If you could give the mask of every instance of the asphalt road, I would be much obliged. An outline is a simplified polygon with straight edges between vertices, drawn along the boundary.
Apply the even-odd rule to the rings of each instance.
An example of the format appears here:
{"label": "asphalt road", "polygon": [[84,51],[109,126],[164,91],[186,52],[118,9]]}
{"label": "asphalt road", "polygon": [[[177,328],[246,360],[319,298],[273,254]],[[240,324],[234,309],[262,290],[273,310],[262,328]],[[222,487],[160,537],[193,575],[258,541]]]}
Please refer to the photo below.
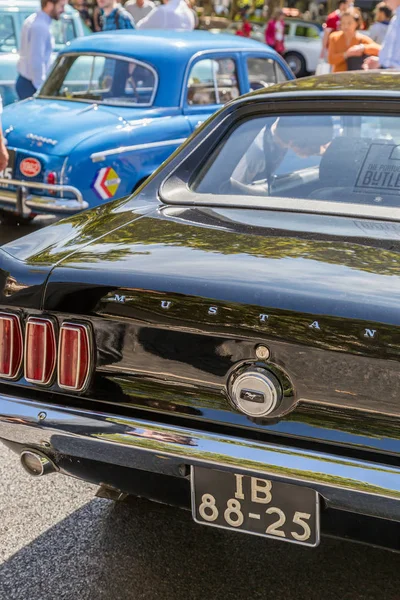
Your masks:
{"label": "asphalt road", "polygon": [[[193,523],[188,512],[139,500],[127,505],[96,498],[94,486],[56,474],[39,479],[32,478],[20,468],[18,457],[0,444],[0,600],[98,600],[215,600],[258,600],[400,600],[400,555],[380,550],[324,538],[318,549],[310,549],[232,532],[218,530]],[[0,244],[41,226],[40,222],[28,227],[0,230]]]}

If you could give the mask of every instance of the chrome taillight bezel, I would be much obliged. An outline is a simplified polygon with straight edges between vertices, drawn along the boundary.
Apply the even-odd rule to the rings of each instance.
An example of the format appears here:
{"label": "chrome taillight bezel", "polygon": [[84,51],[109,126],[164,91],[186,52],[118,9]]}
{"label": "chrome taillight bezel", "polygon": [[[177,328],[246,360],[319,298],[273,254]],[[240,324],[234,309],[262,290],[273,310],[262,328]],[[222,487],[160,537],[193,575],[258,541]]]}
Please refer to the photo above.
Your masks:
{"label": "chrome taillight bezel", "polygon": [[[86,323],[68,321],[64,321],[60,326],[58,342],[57,365],[57,381],[58,387],[69,391],[80,392],[84,391],[87,387],[93,370],[93,336],[91,327]],[[81,386],[70,386],[61,383],[61,358],[63,333],[68,330],[77,331],[85,336],[86,340],[88,356],[88,365],[86,374],[83,382]],[[81,346],[78,352],[81,360]],[[79,376],[79,367],[77,370],[77,380]]]}
{"label": "chrome taillight bezel", "polygon": [[[57,343],[57,335],[55,322],[51,318],[42,316],[30,316],[26,321],[25,327],[24,352],[24,376],[26,381],[35,385],[48,386],[53,383],[56,370],[58,352]],[[51,329],[54,348],[53,357],[53,363],[50,374],[47,378],[44,377],[45,373],[45,362],[43,359],[43,368],[42,370],[43,376],[41,380],[34,379],[27,376],[27,364],[28,354],[27,349],[29,328],[31,324],[40,325],[46,327],[48,323]]]}
{"label": "chrome taillight bezel", "polygon": [[[18,334],[20,338],[21,346],[21,354],[19,362],[14,374],[11,372],[8,374],[0,374],[0,379],[4,379],[10,381],[16,380],[20,377],[24,356],[24,337],[22,328],[20,315],[13,313],[4,312],[0,312],[0,320],[7,320],[16,323],[17,325]],[[14,344],[14,330],[13,332],[12,346]],[[12,356],[12,349],[10,353]]]}

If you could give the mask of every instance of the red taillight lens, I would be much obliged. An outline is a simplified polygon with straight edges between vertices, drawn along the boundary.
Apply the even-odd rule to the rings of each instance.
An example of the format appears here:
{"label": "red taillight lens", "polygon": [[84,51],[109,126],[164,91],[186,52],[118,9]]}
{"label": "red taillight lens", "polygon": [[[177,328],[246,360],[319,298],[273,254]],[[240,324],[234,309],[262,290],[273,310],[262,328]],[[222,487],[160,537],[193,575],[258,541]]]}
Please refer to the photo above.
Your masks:
{"label": "red taillight lens", "polygon": [[90,335],[88,327],[84,325],[72,323],[64,323],[61,327],[60,332],[58,362],[58,383],[61,388],[69,389],[79,391],[83,389],[86,383],[90,369]]}
{"label": "red taillight lens", "polygon": [[0,313],[0,377],[10,379],[16,378],[21,366],[23,349],[23,343],[22,332],[19,318],[15,315],[4,313]]}
{"label": "red taillight lens", "polygon": [[[47,183],[51,185],[53,185],[57,184],[57,174],[54,172],[49,172],[47,176]],[[55,191],[51,190],[50,190],[47,192],[51,195],[55,195],[56,193]]]}
{"label": "red taillight lens", "polygon": [[56,342],[54,325],[52,321],[48,319],[31,317],[27,320],[25,336],[25,376],[26,380],[33,383],[48,384],[52,378],[55,369],[56,361]]}
{"label": "red taillight lens", "polygon": [[49,172],[47,176],[47,183],[52,185],[57,184],[57,174],[54,172]]}

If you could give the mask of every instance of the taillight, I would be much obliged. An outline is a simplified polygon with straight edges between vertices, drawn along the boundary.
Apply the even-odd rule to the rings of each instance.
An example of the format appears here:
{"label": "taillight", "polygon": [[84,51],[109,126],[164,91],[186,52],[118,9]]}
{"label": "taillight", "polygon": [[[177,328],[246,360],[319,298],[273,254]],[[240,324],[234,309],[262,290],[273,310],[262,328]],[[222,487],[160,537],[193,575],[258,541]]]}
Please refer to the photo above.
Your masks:
{"label": "taillight", "polygon": [[[51,185],[53,185],[57,184],[57,174],[54,172],[49,172],[47,176],[47,183]],[[52,190],[48,190],[48,193],[51,195],[55,195],[56,193],[56,192]]]}
{"label": "taillight", "polygon": [[9,379],[13,379],[17,376],[21,366],[23,351],[23,342],[21,326],[19,318],[15,315],[4,313],[0,313],[0,377]]}
{"label": "taillight", "polygon": [[56,172],[49,172],[47,176],[47,183],[52,185],[57,184],[57,176]]}
{"label": "taillight", "polygon": [[56,341],[54,324],[50,319],[31,317],[27,320],[25,334],[25,379],[31,383],[47,384],[51,381],[56,365]]}
{"label": "taillight", "polygon": [[80,391],[84,388],[88,378],[90,370],[90,335],[89,328],[84,325],[73,323],[63,323],[60,329],[58,360],[58,383],[59,387],[76,391]]}

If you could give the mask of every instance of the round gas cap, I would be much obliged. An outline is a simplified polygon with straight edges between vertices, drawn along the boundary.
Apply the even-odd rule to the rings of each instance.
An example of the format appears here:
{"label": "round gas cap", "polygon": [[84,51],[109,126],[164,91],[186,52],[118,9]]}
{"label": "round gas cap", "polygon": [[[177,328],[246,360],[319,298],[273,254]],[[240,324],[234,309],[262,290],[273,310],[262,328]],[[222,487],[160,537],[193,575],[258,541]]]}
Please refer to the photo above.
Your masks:
{"label": "round gas cap", "polygon": [[272,413],[278,406],[282,398],[282,389],[278,380],[270,371],[260,368],[252,368],[243,372],[235,378],[230,387],[230,393],[232,401],[237,409],[248,416],[255,417],[264,417]]}

